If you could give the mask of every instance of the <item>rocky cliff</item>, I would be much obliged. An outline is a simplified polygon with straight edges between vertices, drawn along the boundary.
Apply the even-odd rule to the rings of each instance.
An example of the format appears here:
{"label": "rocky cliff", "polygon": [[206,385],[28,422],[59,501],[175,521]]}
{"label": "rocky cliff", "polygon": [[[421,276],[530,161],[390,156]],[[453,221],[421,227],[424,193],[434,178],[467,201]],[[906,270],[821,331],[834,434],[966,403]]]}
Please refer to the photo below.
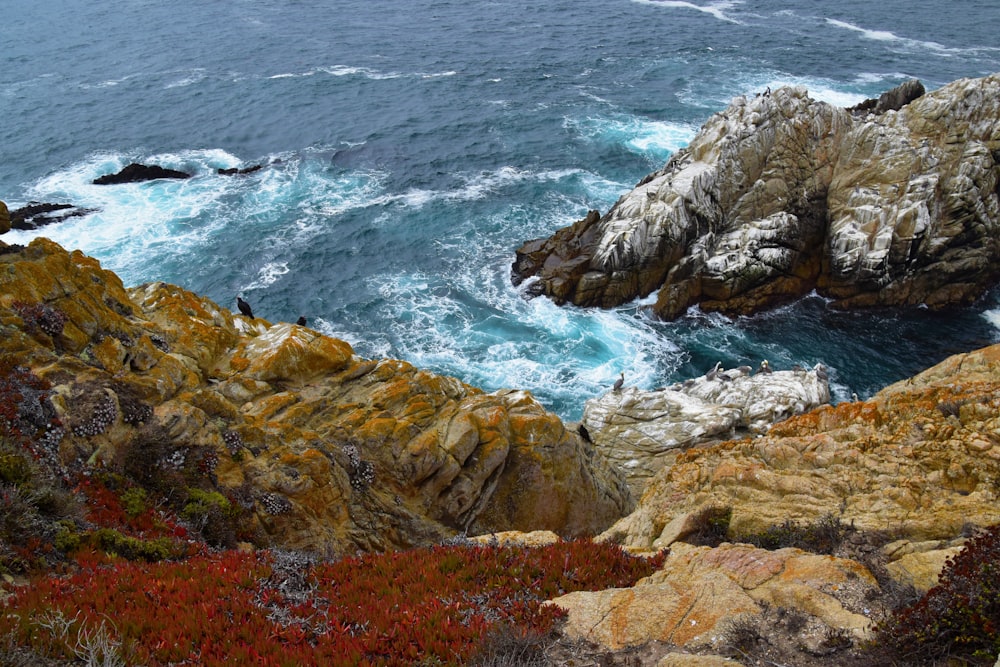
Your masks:
{"label": "rocky cliff", "polygon": [[627,484],[591,447],[524,391],[499,391],[490,395],[454,379],[422,371],[403,361],[360,359],[348,344],[301,326],[239,317],[209,300],[172,285],[153,283],[129,289],[95,260],[40,238],[27,247],[0,245],[0,388],[13,403],[4,424],[31,436],[37,456],[50,458],[66,474],[123,471],[160,489],[166,479],[196,481],[220,506],[241,505],[259,542],[331,553],[396,548],[435,542],[460,532],[547,529],[566,536],[598,533],[632,508]]}
{"label": "rocky cliff", "polygon": [[758,532],[790,520],[811,523],[831,514],[861,530],[884,531],[912,541],[950,539],[962,534],[967,525],[985,526],[1000,522],[1000,344],[954,357],[908,380],[888,387],[868,401],[826,406],[776,424],[767,434],[685,452],[651,479],[636,509],[601,536],[634,548],[663,548],[689,535],[710,512],[729,513],[729,536]]}
{"label": "rocky cliff", "polygon": [[512,269],[515,283],[533,277],[527,291],[584,306],[610,307],[656,292],[655,314],[668,320],[677,317],[691,305],[732,314],[746,314],[817,290],[840,307],[925,304],[935,307],[971,301],[994,282],[1000,270],[1000,74],[983,78],[960,80],[920,97],[920,84],[911,83],[873,103],[848,110],[811,99],[803,87],[781,88],[752,98],[736,97],[727,109],[709,119],[689,145],[623,197],[603,216],[596,212],[545,239],[532,240],[519,249]]}
{"label": "rocky cliff", "polygon": [[[740,659],[726,664],[764,665],[903,664],[879,657],[872,630],[891,611],[937,585],[943,568],[960,553],[967,537],[1000,521],[1000,344],[954,357],[911,379],[886,388],[870,400],[824,407],[785,420],[759,436],[685,450],[651,478],[635,511],[600,536],[640,552],[667,547],[671,550],[661,570],[630,588],[568,594],[551,601],[569,613],[563,633],[613,651],[640,651],[654,658],[641,664],[675,664],[657,657],[679,647],[709,656],[720,653]],[[869,648],[852,657],[852,646]],[[990,652],[979,664],[993,664]]]}

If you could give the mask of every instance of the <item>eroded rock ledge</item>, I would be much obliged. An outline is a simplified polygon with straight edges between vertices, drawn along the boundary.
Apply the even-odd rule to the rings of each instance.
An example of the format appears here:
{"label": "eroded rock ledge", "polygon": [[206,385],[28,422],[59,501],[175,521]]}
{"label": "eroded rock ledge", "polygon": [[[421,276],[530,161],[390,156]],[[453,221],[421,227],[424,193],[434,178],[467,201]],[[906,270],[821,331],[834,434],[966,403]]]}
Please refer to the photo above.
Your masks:
{"label": "eroded rock ledge", "polygon": [[961,80],[919,97],[919,83],[908,83],[870,108],[847,110],[811,99],[803,87],[787,87],[753,98],[737,97],[726,110],[709,119],[688,147],[677,152],[662,169],[648,176],[602,216],[596,211],[547,239],[530,240],[518,250],[512,273],[515,284],[532,277],[528,292],[583,306],[611,307],[657,292],[654,313],[673,320],[693,304],[730,314],[746,314],[817,291],[840,307],[928,304],[931,308],[972,301],[1000,276],[1000,74]]}

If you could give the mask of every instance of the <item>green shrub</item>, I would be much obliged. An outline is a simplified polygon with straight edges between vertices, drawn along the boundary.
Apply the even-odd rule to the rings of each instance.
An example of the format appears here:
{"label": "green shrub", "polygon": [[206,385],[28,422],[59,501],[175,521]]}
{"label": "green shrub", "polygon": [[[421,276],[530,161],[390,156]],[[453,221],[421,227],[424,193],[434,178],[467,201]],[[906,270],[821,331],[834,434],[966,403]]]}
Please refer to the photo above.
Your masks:
{"label": "green shrub", "polygon": [[854,528],[843,524],[838,518],[832,515],[826,515],[814,523],[803,525],[791,520],[787,520],[781,524],[770,527],[759,533],[737,535],[736,541],[748,543],[763,549],[773,550],[789,547],[798,548],[815,554],[833,554],[849,532],[853,532]]}
{"label": "green shrub", "polygon": [[123,534],[116,530],[108,528],[100,528],[87,535],[85,541],[94,547],[109,554],[117,555],[128,560],[140,560],[148,562],[155,562],[167,559],[178,555],[173,543],[168,538],[157,538],[145,540]]}

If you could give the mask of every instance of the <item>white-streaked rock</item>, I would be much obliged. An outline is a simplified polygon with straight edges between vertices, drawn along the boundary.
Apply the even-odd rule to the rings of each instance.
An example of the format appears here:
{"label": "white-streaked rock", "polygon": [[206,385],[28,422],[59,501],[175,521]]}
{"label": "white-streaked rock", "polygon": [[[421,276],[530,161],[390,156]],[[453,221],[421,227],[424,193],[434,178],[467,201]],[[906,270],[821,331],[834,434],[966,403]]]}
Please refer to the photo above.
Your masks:
{"label": "white-streaked rock", "polygon": [[665,465],[667,452],[745,433],[763,433],[774,423],[790,416],[801,413],[830,402],[828,383],[820,369],[781,371],[751,375],[744,371],[732,369],[718,371],[711,380],[706,376],[654,391],[644,391],[634,387],[626,387],[586,401],[582,422],[595,446],[625,473],[634,492],[638,495],[647,480]]}
{"label": "white-streaked rock", "polygon": [[1000,126],[1000,73],[978,79],[961,79],[922,96],[919,82],[901,85],[898,103],[850,111],[811,99],[803,87],[784,87],[754,98],[736,97],[725,111],[710,117],[690,144],[624,196],[603,217],[597,212],[546,239],[531,240],[519,250],[513,267],[515,281],[538,275],[528,291],[584,306],[612,307],[656,292],[655,314],[668,320],[680,316],[693,304],[733,314],[752,312],[817,291],[845,307],[926,304],[933,307],[970,301],[991,286],[1000,268],[1000,155],[996,152]]}

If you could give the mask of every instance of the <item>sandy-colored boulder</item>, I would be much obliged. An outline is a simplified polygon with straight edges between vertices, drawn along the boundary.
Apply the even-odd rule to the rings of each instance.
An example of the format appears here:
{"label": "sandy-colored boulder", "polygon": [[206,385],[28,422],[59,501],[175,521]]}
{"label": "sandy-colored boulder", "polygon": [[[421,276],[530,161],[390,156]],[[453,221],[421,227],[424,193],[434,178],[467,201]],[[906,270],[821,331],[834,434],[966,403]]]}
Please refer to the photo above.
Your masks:
{"label": "sandy-colored boulder", "polygon": [[558,543],[562,539],[552,531],[534,531],[528,532],[506,531],[502,532],[476,536],[468,539],[473,542],[486,545],[490,544],[511,545],[529,547],[540,547]]}
{"label": "sandy-colored boulder", "polygon": [[956,546],[942,549],[936,549],[906,553],[886,566],[889,573],[900,584],[912,586],[918,591],[922,593],[937,585],[940,575],[949,559],[953,558],[961,551],[961,547]]}
{"label": "sandy-colored boulder", "polygon": [[807,553],[797,549],[765,550],[742,544],[723,544],[716,548],[696,547],[678,543],[671,551],[662,569],[628,589],[612,589],[595,592],[576,592],[554,599],[551,603],[568,611],[567,624],[562,631],[567,637],[591,641],[612,650],[641,645],[654,640],[692,647],[719,644],[726,623],[742,615],[761,613],[760,603],[802,612],[816,618],[828,627],[847,631],[859,637],[864,637],[872,624],[862,609],[850,608],[868,590],[877,589],[877,583],[866,569],[853,561]]}
{"label": "sandy-colored boulder", "polygon": [[5,233],[11,229],[11,221],[9,211],[7,206],[4,201],[0,201],[0,234]]}

